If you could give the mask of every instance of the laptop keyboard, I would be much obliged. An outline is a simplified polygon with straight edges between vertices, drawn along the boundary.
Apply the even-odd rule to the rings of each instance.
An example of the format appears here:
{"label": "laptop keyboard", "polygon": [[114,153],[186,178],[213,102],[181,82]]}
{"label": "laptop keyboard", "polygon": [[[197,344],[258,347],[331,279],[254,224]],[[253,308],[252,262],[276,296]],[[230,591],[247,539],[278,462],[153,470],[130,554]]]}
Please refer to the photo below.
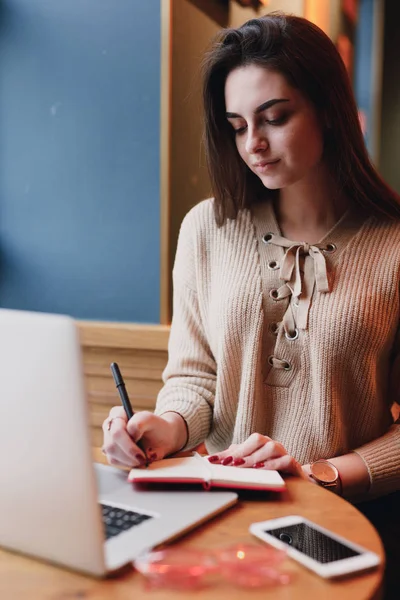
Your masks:
{"label": "laptop keyboard", "polygon": [[106,539],[108,539],[130,529],[146,520],[154,518],[148,515],[107,505],[101,504],[103,521]]}

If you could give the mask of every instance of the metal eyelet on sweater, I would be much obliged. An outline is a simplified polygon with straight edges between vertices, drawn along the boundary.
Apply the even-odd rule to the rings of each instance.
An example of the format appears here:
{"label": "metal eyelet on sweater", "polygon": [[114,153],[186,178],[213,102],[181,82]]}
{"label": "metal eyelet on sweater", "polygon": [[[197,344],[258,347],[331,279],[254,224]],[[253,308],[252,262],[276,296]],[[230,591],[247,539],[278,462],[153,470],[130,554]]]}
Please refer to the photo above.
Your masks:
{"label": "metal eyelet on sweater", "polygon": [[270,290],[269,294],[272,299],[276,301],[279,300],[279,291],[277,289],[274,289]]}
{"label": "metal eyelet on sweater", "polygon": [[325,248],[322,249],[323,252],[327,254],[330,254],[335,252],[337,248],[335,244],[331,243],[328,243]]}
{"label": "metal eyelet on sweater", "polygon": [[279,323],[274,322],[269,324],[269,330],[273,335],[277,335],[279,331]]}
{"label": "metal eyelet on sweater", "polygon": [[268,232],[262,237],[262,241],[267,244],[270,243],[274,234],[272,232]]}
{"label": "metal eyelet on sweater", "polygon": [[[292,366],[289,362],[285,361],[284,361],[282,366],[285,371],[287,371],[291,370]],[[268,358],[268,362],[271,366],[275,366],[273,364],[274,356],[272,355],[271,354]]]}
{"label": "metal eyelet on sweater", "polygon": [[279,269],[279,264],[274,260],[273,260],[268,263],[268,268],[271,270],[275,270]]}
{"label": "metal eyelet on sweater", "polygon": [[299,335],[299,331],[296,327],[295,329],[292,336],[287,334],[289,333],[285,332],[285,336],[288,341],[294,341],[298,339]]}

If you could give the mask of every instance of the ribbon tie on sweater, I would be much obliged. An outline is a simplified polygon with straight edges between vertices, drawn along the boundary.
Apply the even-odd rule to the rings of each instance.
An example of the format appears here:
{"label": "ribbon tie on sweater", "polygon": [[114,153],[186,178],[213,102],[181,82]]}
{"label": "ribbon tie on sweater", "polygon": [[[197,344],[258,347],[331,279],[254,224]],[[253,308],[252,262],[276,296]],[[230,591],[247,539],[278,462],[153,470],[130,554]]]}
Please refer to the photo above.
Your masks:
{"label": "ribbon tie on sweater", "polygon": [[[283,318],[283,327],[288,338],[292,338],[298,329],[306,329],[311,299],[315,286],[319,293],[326,293],[330,291],[325,257],[320,247],[303,242],[295,242],[274,234],[269,234],[270,238],[268,243],[287,249],[281,266],[279,276],[285,283],[275,292],[274,299],[279,300],[292,295],[294,307],[290,304]],[[304,261],[304,271],[302,274],[301,265]]]}

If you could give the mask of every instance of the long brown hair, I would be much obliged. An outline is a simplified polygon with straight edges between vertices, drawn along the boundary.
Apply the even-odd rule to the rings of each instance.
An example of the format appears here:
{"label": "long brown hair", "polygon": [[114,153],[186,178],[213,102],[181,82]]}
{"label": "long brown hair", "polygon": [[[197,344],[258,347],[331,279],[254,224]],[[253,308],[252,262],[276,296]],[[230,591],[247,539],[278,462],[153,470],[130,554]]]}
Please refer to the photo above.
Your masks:
{"label": "long brown hair", "polygon": [[350,81],[346,68],[336,48],[328,36],[320,28],[303,18],[276,12],[263,17],[250,20],[239,28],[222,30],[203,63],[203,96],[205,116],[205,126],[204,137],[208,167],[215,199],[215,214],[218,225],[222,225],[227,218],[235,218],[240,210],[248,207],[261,199],[273,197],[278,192],[266,189],[258,177],[248,168],[237,152],[233,131],[226,119],[225,99],[224,92],[227,75],[235,68],[252,64],[279,72],[286,77],[289,83],[301,91],[314,105],[325,125],[324,137],[325,143],[324,154],[341,192],[372,214],[394,218],[400,218],[400,198],[381,178],[371,162],[365,145]]}

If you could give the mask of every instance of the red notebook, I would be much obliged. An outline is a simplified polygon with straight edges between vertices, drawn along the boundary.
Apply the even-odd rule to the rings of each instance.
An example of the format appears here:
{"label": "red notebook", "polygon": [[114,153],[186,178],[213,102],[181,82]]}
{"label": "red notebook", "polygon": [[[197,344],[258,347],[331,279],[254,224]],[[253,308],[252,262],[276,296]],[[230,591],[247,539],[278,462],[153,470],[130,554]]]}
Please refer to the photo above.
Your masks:
{"label": "red notebook", "polygon": [[252,490],[281,491],[285,490],[285,483],[278,471],[249,468],[242,468],[212,464],[207,459],[194,452],[193,456],[180,458],[168,458],[152,463],[146,468],[134,468],[129,472],[128,481],[135,483],[142,483],[201,484],[206,490],[214,487],[221,488],[247,489]]}

